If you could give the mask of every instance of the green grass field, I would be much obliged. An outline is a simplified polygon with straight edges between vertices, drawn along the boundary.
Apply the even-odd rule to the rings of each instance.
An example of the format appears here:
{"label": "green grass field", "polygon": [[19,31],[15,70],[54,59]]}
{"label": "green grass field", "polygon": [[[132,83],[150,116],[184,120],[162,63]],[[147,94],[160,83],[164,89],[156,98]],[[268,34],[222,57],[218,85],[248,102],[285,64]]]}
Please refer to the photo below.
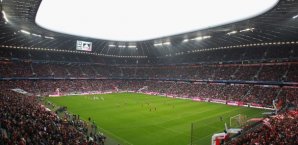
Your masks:
{"label": "green grass field", "polygon": [[[76,114],[80,114],[82,119],[87,120],[89,116],[94,120],[101,132],[104,132],[105,135],[116,140],[122,145],[186,145],[190,144],[191,123],[196,121],[199,125],[198,132],[199,144],[206,145],[210,145],[211,135],[215,133],[223,132],[224,128],[224,122],[229,123],[229,118],[238,114],[243,114],[250,118],[263,116],[260,114],[266,110],[264,110],[242,107],[237,107],[211,103],[201,102],[196,102],[189,100],[185,100],[140,94],[132,93],[119,93],[114,94],[97,95],[75,96],[71,96],[52,98],[48,98],[48,100],[59,106],[67,106],[70,113]],[[223,117],[224,121],[219,120],[220,115]],[[100,99],[94,100],[94,96],[98,97]]]}

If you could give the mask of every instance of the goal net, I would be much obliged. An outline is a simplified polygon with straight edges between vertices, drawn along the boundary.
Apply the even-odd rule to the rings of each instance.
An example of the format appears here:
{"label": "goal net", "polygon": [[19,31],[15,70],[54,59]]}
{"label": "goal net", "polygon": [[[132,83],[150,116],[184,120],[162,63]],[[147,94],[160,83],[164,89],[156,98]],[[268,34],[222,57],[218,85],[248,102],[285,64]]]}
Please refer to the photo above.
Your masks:
{"label": "goal net", "polygon": [[230,117],[230,128],[242,128],[247,122],[247,116],[245,115],[240,114]]}

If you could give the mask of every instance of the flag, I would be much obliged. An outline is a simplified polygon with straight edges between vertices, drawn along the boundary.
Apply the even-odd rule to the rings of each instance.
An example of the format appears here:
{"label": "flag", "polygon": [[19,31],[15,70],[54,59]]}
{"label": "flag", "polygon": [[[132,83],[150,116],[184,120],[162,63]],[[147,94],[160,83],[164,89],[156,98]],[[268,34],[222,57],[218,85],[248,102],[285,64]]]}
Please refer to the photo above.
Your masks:
{"label": "flag", "polygon": [[271,123],[269,122],[270,120],[271,119],[267,118],[263,120],[263,124],[269,128],[272,129]]}

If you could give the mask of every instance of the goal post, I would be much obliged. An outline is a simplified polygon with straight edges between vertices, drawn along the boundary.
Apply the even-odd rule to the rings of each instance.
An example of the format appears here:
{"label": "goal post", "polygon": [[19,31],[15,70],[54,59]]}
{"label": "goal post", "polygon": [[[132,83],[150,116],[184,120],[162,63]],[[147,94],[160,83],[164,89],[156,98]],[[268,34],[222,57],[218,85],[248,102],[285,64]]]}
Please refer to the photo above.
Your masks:
{"label": "goal post", "polygon": [[230,117],[230,128],[242,128],[247,122],[247,116],[242,114],[240,114]]}

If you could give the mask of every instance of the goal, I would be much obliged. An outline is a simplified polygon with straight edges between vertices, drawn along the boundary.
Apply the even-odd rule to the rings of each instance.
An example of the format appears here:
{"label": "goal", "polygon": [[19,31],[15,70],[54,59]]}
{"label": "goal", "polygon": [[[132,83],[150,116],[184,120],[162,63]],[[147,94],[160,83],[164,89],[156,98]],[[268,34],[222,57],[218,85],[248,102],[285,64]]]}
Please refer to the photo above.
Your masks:
{"label": "goal", "polygon": [[247,116],[245,115],[240,114],[230,117],[230,128],[242,128],[247,122]]}

